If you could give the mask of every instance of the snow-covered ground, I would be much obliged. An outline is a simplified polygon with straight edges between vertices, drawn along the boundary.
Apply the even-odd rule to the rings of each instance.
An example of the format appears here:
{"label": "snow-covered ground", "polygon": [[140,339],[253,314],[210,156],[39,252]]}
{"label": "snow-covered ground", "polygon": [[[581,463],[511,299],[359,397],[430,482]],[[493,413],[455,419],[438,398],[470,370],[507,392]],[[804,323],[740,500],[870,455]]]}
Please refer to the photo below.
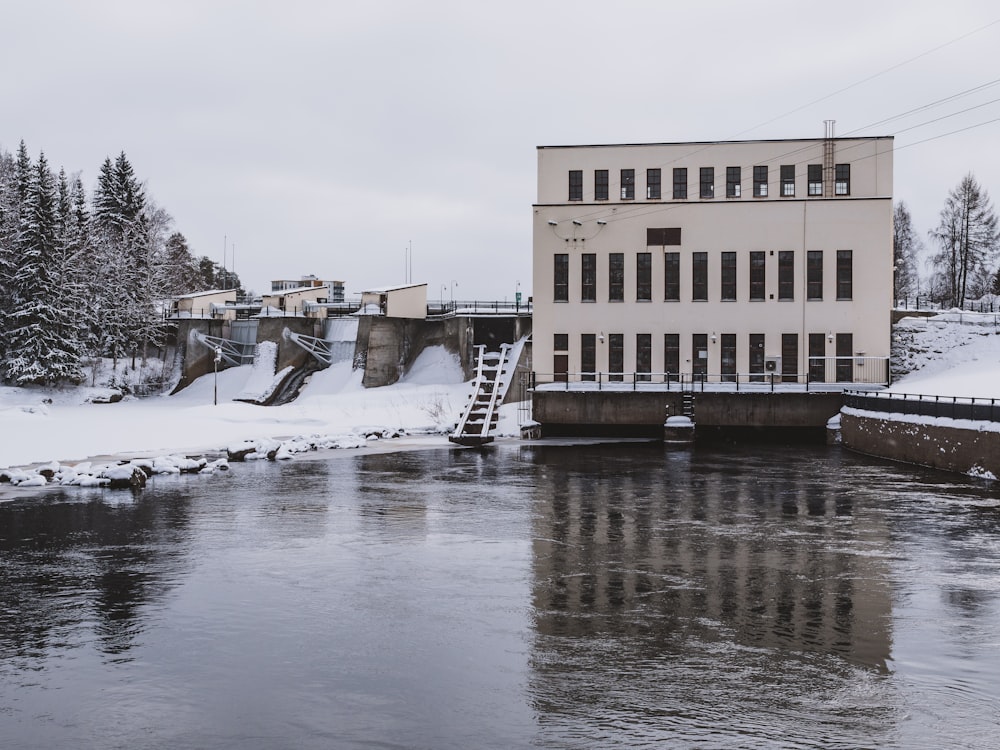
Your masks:
{"label": "snow-covered ground", "polygon": [[[115,404],[89,403],[88,399],[108,389],[82,387],[59,389],[0,387],[0,468],[46,463],[83,461],[97,456],[155,456],[218,451],[241,441],[302,436],[344,437],[343,445],[358,444],[358,437],[382,430],[399,430],[444,444],[472,389],[455,357],[439,346],[426,349],[399,384],[366,390],[361,384],[362,373],[346,362],[315,373],[298,399],[284,406],[263,407],[232,400],[254,388],[252,366],[228,369],[218,374],[219,405],[213,405],[214,375],[206,375],[176,395],[124,400]],[[1000,399],[1000,316],[952,312],[931,318],[908,319],[897,325],[894,334],[907,353],[900,361],[907,374],[897,379],[891,390],[902,393]],[[502,406],[499,435],[518,435],[517,406]]]}
{"label": "snow-covered ground", "polygon": [[1000,398],[1000,313],[978,314],[954,310],[928,318],[904,318],[894,328],[895,347],[903,353],[895,361],[907,374],[897,378],[890,390],[894,392],[949,397]]}
{"label": "snow-covered ground", "polygon": [[[89,403],[88,399],[107,390],[82,387],[59,389],[0,387],[0,468],[52,462],[75,462],[98,456],[193,454],[223,449],[241,441],[275,437],[318,436],[361,436],[382,430],[429,435],[428,440],[447,444],[446,435],[454,426],[471,392],[471,384],[465,381],[458,360],[441,347],[426,348],[400,383],[366,390],[361,384],[362,371],[352,371],[349,361],[315,373],[297,400],[286,405],[269,408],[231,400],[245,392],[254,368],[249,366],[227,369],[218,374],[218,405],[213,405],[214,375],[204,376],[176,395],[124,400],[114,404]],[[518,434],[516,406],[510,405],[501,408],[500,436]]]}

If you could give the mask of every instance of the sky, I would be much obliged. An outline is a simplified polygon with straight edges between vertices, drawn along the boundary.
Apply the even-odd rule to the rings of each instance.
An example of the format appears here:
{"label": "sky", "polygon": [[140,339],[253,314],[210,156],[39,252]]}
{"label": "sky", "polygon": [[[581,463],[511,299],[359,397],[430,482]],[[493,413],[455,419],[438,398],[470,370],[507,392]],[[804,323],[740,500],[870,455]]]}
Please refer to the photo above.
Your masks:
{"label": "sky", "polygon": [[345,282],[347,294],[405,282],[427,283],[430,299],[513,300],[516,291],[531,294],[531,204],[537,199],[536,146],[821,137],[824,120],[835,120],[837,135],[896,135],[894,197],[907,203],[919,234],[934,228],[948,192],[970,171],[996,201],[1000,188],[1000,8],[988,0],[804,3],[799,1],[686,3],[517,0],[492,4],[465,2],[382,2],[178,0],[35,0],[4,7],[5,39],[0,48],[0,149],[13,153],[23,138],[34,159],[42,150],[53,167],[80,174],[91,192],[103,160],[125,152],[151,198],[168,212],[194,252],[234,268],[249,289],[266,290],[271,280],[308,274]]}

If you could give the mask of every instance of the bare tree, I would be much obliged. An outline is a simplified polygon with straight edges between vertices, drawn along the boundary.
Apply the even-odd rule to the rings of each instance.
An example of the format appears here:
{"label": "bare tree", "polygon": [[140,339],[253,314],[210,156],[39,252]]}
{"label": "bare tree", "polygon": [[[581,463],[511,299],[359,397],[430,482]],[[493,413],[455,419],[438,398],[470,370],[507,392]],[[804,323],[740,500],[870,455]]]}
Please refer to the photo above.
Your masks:
{"label": "bare tree", "polygon": [[893,222],[894,282],[894,300],[905,298],[918,294],[919,280],[917,266],[917,257],[922,246],[921,240],[914,230],[911,217],[908,208],[904,202],[898,202],[894,208]]}
{"label": "bare tree", "polygon": [[986,190],[982,188],[971,173],[964,177],[958,186],[950,192],[941,213],[939,227],[931,232],[931,236],[941,249],[931,258],[940,291],[952,306],[962,307],[972,287],[990,269],[1000,247],[1000,234],[997,217]]}

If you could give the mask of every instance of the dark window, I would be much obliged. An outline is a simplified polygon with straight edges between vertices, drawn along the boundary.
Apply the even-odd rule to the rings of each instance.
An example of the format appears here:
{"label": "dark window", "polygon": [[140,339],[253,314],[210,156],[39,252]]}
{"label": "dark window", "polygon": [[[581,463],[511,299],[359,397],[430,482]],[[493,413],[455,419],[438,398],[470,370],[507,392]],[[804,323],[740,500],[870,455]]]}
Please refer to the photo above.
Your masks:
{"label": "dark window", "polygon": [[668,383],[672,376],[677,376],[680,372],[680,351],[679,334],[673,333],[664,334],[664,371],[667,375]]}
{"label": "dark window", "polygon": [[852,250],[837,250],[837,257],[836,275],[837,289],[837,300],[851,300],[853,296]]}
{"label": "dark window", "polygon": [[621,200],[633,200],[635,196],[635,169],[621,169]]}
{"label": "dark window", "polygon": [[611,253],[609,256],[609,301],[614,302],[624,301],[624,253]]}
{"label": "dark window", "polygon": [[749,334],[749,369],[752,382],[762,382],[764,379],[765,365],[765,334],[752,334]]}
{"label": "dark window", "polygon": [[708,338],[707,334],[692,334],[692,375],[704,377],[708,371]]}
{"label": "dark window", "polygon": [[778,256],[778,296],[779,300],[790,300],[794,299],[794,251],[779,251]]}
{"label": "dark window", "polygon": [[835,195],[850,195],[850,164],[837,164],[835,167]]}
{"label": "dark window", "polygon": [[781,355],[782,359],[781,366],[782,382],[788,382],[793,383],[797,382],[798,378],[797,363],[798,365],[798,334],[792,333],[790,334],[782,334],[781,343],[782,350]]}
{"label": "dark window", "polygon": [[753,168],[754,190],[753,197],[768,197],[768,166],[756,166]]}
{"label": "dark window", "polygon": [[687,168],[673,168],[673,199],[687,199],[688,181]]}
{"label": "dark window", "polygon": [[737,166],[727,167],[727,181],[726,194],[727,198],[737,198],[741,196],[741,167]]}
{"label": "dark window", "polygon": [[854,379],[852,375],[852,371],[853,337],[851,333],[838,333],[836,336],[836,376],[837,382],[852,382]]}
{"label": "dark window", "polygon": [[586,253],[581,255],[581,301],[586,302],[592,302],[596,301],[596,254]]}
{"label": "dark window", "polygon": [[583,174],[582,170],[569,170],[569,201],[582,201],[583,195]]}
{"label": "dark window", "polygon": [[826,382],[826,377],[825,373],[826,367],[825,352],[826,342],[826,336],[822,333],[810,333],[808,336],[808,347],[809,351],[808,376],[810,382]]}
{"label": "dark window", "polygon": [[702,167],[700,170],[700,198],[714,198],[714,167]]}
{"label": "dark window", "polygon": [[596,366],[596,339],[595,334],[581,334],[581,380],[588,381],[593,381],[595,378]]}
{"label": "dark window", "polygon": [[651,334],[645,334],[641,333],[636,335],[636,381],[650,381],[652,348],[651,339]]}
{"label": "dark window", "polygon": [[652,253],[637,253],[636,282],[636,297],[637,301],[651,301],[651,285],[652,281],[651,270],[652,261],[651,263]]}
{"label": "dark window", "polygon": [[736,375],[737,349],[737,338],[736,334],[729,334],[723,333],[720,337],[720,368],[721,380],[724,382],[735,382],[737,379]]}
{"label": "dark window", "polygon": [[661,171],[658,167],[654,169],[647,169],[647,199],[658,200],[661,198]]}
{"label": "dark window", "polygon": [[765,300],[766,262],[766,253],[763,251],[750,251],[750,258],[749,289],[749,300]]}
{"label": "dark window", "polygon": [[781,191],[780,194],[783,197],[793,197],[795,194],[795,165],[781,165],[780,170]]}
{"label": "dark window", "polygon": [[558,354],[553,356],[553,366],[554,380],[557,382],[568,382],[568,354]]}
{"label": "dark window", "polygon": [[681,245],[681,228],[647,228],[647,246],[677,246]]}
{"label": "dark window", "polygon": [[665,267],[664,276],[664,299],[667,301],[680,301],[680,253],[674,252],[668,252],[664,254]]}
{"label": "dark window", "polygon": [[608,335],[609,349],[609,381],[622,381],[622,376],[624,365],[624,334],[618,333],[613,333]]}
{"label": "dark window", "polygon": [[568,341],[569,335],[564,333],[556,333],[554,336],[554,342],[553,347],[555,351],[568,351]]}
{"label": "dark window", "polygon": [[559,302],[568,302],[569,272],[569,254],[556,254],[554,261],[554,301]]}
{"label": "dark window", "polygon": [[823,251],[807,251],[807,300],[822,300],[823,296]]}
{"label": "dark window", "polygon": [[720,299],[724,301],[735,301],[737,298],[737,269],[736,252],[726,252],[721,253],[721,282]]}
{"label": "dark window", "polygon": [[823,196],[823,166],[820,164],[809,164],[807,168],[807,194],[810,196]]}
{"label": "dark window", "polygon": [[708,301],[708,256],[707,252],[694,252],[692,255],[692,300],[697,301]]}
{"label": "dark window", "polygon": [[595,170],[595,200],[601,201],[605,201],[609,199],[609,172],[606,170]]}

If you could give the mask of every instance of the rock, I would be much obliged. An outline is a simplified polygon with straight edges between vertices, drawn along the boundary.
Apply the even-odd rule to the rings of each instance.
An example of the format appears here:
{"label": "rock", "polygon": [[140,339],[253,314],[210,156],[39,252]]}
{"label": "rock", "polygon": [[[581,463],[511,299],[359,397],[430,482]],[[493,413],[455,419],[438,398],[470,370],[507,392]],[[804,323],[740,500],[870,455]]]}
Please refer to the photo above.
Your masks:
{"label": "rock", "polygon": [[110,467],[104,473],[104,478],[109,480],[109,487],[114,489],[131,488],[142,489],[146,484],[146,473],[139,467],[128,464],[129,465]]}

